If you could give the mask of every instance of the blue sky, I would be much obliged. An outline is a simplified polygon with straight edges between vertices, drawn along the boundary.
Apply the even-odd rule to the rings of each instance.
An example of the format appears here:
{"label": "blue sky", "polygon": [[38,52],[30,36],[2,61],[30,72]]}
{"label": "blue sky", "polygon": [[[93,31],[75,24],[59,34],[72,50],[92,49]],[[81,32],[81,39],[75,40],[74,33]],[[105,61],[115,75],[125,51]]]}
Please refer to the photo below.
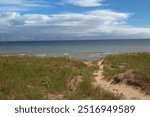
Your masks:
{"label": "blue sky", "polygon": [[89,0],[0,0],[0,41],[11,40],[49,40],[84,39],[121,39],[144,38],[150,38],[150,14],[149,16],[150,6],[149,8],[150,1],[148,0]]}

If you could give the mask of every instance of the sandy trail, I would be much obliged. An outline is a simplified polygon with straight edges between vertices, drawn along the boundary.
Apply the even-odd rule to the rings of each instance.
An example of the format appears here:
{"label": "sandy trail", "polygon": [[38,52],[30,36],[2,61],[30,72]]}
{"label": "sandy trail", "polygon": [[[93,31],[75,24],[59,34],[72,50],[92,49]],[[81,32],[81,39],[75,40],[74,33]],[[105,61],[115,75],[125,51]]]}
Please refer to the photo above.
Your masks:
{"label": "sandy trail", "polygon": [[145,93],[139,92],[141,91],[133,88],[133,87],[123,84],[112,84],[109,82],[103,79],[103,75],[102,72],[103,74],[103,69],[102,60],[98,62],[99,68],[98,72],[93,74],[96,76],[94,77],[96,81],[96,85],[95,83],[96,86],[100,86],[106,90],[107,90],[115,94],[116,95],[120,95],[121,97],[121,99],[135,99],[146,100],[150,99],[150,96],[143,94]]}

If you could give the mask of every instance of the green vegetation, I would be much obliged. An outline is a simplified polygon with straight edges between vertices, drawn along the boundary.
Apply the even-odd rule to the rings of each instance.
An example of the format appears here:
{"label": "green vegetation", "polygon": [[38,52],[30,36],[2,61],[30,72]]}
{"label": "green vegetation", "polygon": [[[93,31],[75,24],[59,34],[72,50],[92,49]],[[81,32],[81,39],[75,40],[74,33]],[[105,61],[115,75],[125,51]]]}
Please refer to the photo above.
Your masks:
{"label": "green vegetation", "polygon": [[115,79],[119,80],[116,82],[125,82],[129,85],[132,85],[139,88],[144,91],[148,94],[150,94],[150,53],[128,53],[130,54],[113,55],[112,55],[105,57],[104,62],[104,74],[105,78],[110,79]]}
{"label": "green vegetation", "polygon": [[118,97],[116,97],[110,93],[103,90],[104,89],[98,88],[93,88],[92,83],[93,72],[98,69],[97,65],[95,64],[89,66],[85,64],[81,61],[72,60],[68,58],[41,58],[37,57],[21,56],[1,56],[0,59],[0,99],[33,99],[31,100],[38,99],[118,99]]}

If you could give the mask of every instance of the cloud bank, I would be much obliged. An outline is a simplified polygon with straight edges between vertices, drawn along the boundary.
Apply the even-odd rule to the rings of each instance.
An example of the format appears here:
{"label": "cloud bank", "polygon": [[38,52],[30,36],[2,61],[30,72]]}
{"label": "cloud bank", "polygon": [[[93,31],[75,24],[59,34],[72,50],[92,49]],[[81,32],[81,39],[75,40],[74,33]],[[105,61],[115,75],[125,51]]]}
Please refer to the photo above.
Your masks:
{"label": "cloud bank", "polygon": [[92,11],[85,12],[79,13],[69,13],[53,14],[49,15],[31,14],[25,14],[23,15],[16,12],[12,12],[2,13],[0,15],[0,40],[11,40],[13,37],[13,40],[39,40],[44,39],[48,40],[65,39],[107,39],[128,38],[149,38],[150,36],[150,28],[138,27],[129,26],[125,21],[133,15],[129,13],[114,12],[116,11],[108,10],[94,10]]}

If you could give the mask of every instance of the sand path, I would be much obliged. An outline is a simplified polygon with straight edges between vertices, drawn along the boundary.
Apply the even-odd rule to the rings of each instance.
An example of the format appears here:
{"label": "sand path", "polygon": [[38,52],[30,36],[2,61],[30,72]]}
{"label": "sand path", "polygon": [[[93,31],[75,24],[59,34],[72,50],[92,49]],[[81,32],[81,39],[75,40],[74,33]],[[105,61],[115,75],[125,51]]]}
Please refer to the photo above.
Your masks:
{"label": "sand path", "polygon": [[145,93],[139,92],[141,91],[133,88],[133,87],[123,84],[111,84],[110,82],[103,79],[103,75],[102,72],[103,74],[103,69],[102,60],[98,62],[99,68],[99,70],[95,73],[94,74],[95,77],[94,77],[96,81],[96,84],[94,85],[100,86],[106,90],[107,90],[115,94],[116,95],[120,95],[121,97],[121,99],[137,99],[146,100],[150,99],[150,96],[143,94]]}

